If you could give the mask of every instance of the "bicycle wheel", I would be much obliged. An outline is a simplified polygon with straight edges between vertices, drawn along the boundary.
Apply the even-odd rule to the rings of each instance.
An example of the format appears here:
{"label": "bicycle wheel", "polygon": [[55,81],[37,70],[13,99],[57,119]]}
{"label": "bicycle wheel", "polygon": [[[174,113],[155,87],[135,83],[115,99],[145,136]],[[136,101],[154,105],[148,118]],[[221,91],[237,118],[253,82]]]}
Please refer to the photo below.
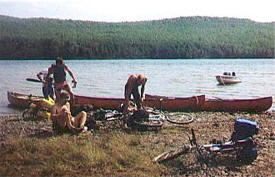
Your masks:
{"label": "bicycle wheel", "polygon": [[168,151],[161,154],[156,157],[155,157],[153,161],[156,162],[160,163],[163,162],[179,157],[180,155],[188,153],[191,149],[191,148],[190,144],[189,146],[187,145],[185,145],[173,151]]}
{"label": "bicycle wheel", "polygon": [[157,131],[161,129],[163,125],[163,122],[159,120],[153,120],[155,119],[150,120],[150,119],[147,121],[139,121],[132,119],[131,122],[131,127],[138,130],[143,131]]}
{"label": "bicycle wheel", "polygon": [[28,108],[26,109],[22,112],[22,118],[26,120],[33,119],[34,119],[35,115],[33,111],[34,110],[32,110]]}
{"label": "bicycle wheel", "polygon": [[175,124],[186,124],[190,123],[194,121],[194,117],[188,114],[184,113],[179,113],[175,114],[175,113],[173,114],[166,114],[165,116],[168,122]]}
{"label": "bicycle wheel", "polygon": [[119,120],[123,118],[124,114],[116,111],[112,111],[114,112],[109,112],[105,114],[105,117],[106,121],[112,121]]}

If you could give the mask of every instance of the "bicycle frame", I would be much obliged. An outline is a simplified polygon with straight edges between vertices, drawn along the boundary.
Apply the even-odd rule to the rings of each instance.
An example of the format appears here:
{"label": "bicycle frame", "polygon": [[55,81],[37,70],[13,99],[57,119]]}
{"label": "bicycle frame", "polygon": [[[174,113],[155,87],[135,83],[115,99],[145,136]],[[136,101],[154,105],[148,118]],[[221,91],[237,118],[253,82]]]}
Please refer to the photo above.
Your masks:
{"label": "bicycle frame", "polygon": [[194,131],[194,129],[191,129],[192,136],[191,137],[187,134],[189,141],[190,145],[185,144],[175,150],[167,151],[155,157],[153,161],[158,162],[164,162],[168,160],[170,160],[179,156],[190,152],[195,149],[197,153],[197,158],[201,164],[202,165],[201,161],[202,162],[207,165],[212,160],[216,160],[212,158],[214,157],[215,158],[218,153],[226,153],[235,152],[238,159],[239,160],[247,162],[251,162],[256,159],[257,155],[257,148],[251,136],[241,140],[224,142],[209,144],[202,145],[198,145],[196,137]]}
{"label": "bicycle frame", "polygon": [[242,140],[234,141],[230,141],[222,143],[215,144],[211,144],[203,145],[202,147],[206,150],[210,152],[227,152],[234,151],[238,148],[246,147],[251,145],[253,144],[253,140],[252,137],[248,137],[248,138]]}
{"label": "bicycle frame", "polygon": [[[222,154],[234,152],[236,153],[237,158],[241,156],[243,154],[241,154],[245,149],[250,148],[256,147],[252,137],[248,137],[244,139],[235,141],[220,142],[220,143],[207,144],[199,146],[197,143],[196,137],[193,129],[191,129],[192,134],[192,138],[191,138],[188,136],[190,144],[195,148],[198,155],[199,160],[203,161],[206,165],[208,163],[210,159],[214,157],[215,158],[218,153],[222,153]],[[255,159],[253,158],[253,156],[251,160]]]}

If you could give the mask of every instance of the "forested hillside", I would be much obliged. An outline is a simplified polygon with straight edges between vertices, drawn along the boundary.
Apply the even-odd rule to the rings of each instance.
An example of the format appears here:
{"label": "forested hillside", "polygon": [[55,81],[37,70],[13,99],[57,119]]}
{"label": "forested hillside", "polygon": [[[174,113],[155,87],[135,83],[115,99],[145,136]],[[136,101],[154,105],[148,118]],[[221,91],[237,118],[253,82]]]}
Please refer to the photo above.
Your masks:
{"label": "forested hillside", "polygon": [[49,58],[59,56],[66,58],[274,58],[275,38],[275,23],[258,23],[245,19],[223,18],[197,17],[185,17],[151,21],[114,23],[100,22],[78,21],[41,18],[23,19],[4,16],[0,16],[0,59],[29,58]]}

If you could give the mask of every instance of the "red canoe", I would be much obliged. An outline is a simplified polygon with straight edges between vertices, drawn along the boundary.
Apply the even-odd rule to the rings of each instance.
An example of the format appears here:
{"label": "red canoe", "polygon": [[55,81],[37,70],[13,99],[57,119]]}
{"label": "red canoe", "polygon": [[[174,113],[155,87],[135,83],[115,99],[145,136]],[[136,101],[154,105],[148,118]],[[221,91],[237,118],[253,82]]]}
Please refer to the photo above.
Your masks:
{"label": "red canoe", "polygon": [[92,105],[94,108],[99,109],[97,108],[110,109],[115,109],[119,108],[124,101],[124,99],[118,98],[93,97],[83,96],[75,95],[75,97],[74,102],[75,106],[88,105]]}
{"label": "red canoe", "polygon": [[31,102],[34,102],[39,100],[43,97],[34,96],[30,94],[31,95],[22,94],[14,92],[7,92],[8,102],[9,100],[10,104],[16,107],[20,108],[24,108],[24,109],[28,107]]}
{"label": "red canoe", "polygon": [[197,111],[201,110],[203,105],[205,101],[205,95],[201,95],[189,97],[171,97],[152,95],[146,94],[145,97],[144,105],[150,107],[155,107],[155,108],[167,111]]}
{"label": "red canoe", "polygon": [[[165,111],[173,111],[194,110],[199,110],[201,109],[205,99],[205,95],[199,95],[201,96],[197,96],[182,98],[168,98],[170,97],[162,98],[148,98],[148,97],[144,100],[143,105],[148,107],[152,107],[157,109],[161,109]],[[124,99],[120,98],[109,98],[91,97],[75,95],[75,104],[76,106],[81,105],[91,105],[95,108],[111,109],[115,109],[119,108],[124,101]]]}
{"label": "red canoe", "polygon": [[[148,107],[152,107],[157,109],[161,109],[167,111],[175,111],[196,110],[200,110],[204,102],[205,96],[203,95],[199,95],[201,96],[197,96],[182,98],[161,98],[163,99],[157,98],[149,98],[145,99],[143,105]],[[95,108],[112,109],[117,109],[124,103],[124,99],[120,98],[112,98],[96,97],[92,97],[75,95],[75,106],[86,105],[91,105]],[[8,99],[11,105],[21,108],[27,108],[31,102],[34,102],[42,98],[42,97],[35,96],[31,95],[23,94],[12,92],[8,92]]]}
{"label": "red canoe", "polygon": [[[201,111],[217,111],[236,112],[240,111],[255,112],[260,112],[268,110],[272,105],[272,97],[267,97],[252,99],[205,99],[205,96],[203,95],[196,96],[183,98],[184,97],[170,97],[151,95],[146,95],[146,99],[144,101],[144,106],[153,107],[157,109],[161,109],[167,111],[184,111],[188,110]],[[96,108],[111,109],[118,109],[125,99],[119,98],[109,98],[93,97],[81,96],[75,95],[75,105],[91,105]],[[23,108],[27,108],[31,102],[41,99],[43,97],[33,96],[34,95],[21,94],[13,92],[8,92],[7,94],[10,104],[17,107]]]}
{"label": "red canoe", "polygon": [[204,104],[203,109],[205,111],[216,111],[235,112],[241,111],[250,112],[262,112],[268,110],[272,105],[272,97],[261,97],[263,98],[247,99],[206,99]]}
{"label": "red canoe", "polygon": [[[201,107],[200,111],[215,111],[234,112],[262,112],[268,110],[272,105],[272,97],[261,97],[263,98],[247,99],[206,99]],[[169,97],[153,95],[146,95],[147,98],[169,98]],[[178,96],[176,99],[180,99]]]}

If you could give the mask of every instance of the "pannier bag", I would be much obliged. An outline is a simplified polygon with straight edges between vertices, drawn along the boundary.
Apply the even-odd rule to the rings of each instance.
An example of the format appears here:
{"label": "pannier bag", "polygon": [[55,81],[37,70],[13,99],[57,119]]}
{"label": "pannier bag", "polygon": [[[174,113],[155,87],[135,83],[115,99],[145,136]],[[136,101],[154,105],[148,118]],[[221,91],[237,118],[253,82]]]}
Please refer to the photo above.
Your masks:
{"label": "pannier bag", "polygon": [[251,163],[252,162],[257,158],[258,154],[258,149],[256,145],[251,145],[253,146],[244,147],[237,155],[237,159],[247,163]]}
{"label": "pannier bag", "polygon": [[235,119],[234,130],[234,131],[231,136],[231,140],[234,141],[241,140],[246,138],[251,137],[256,134],[257,134],[259,130],[259,126],[258,122],[241,117]]}

